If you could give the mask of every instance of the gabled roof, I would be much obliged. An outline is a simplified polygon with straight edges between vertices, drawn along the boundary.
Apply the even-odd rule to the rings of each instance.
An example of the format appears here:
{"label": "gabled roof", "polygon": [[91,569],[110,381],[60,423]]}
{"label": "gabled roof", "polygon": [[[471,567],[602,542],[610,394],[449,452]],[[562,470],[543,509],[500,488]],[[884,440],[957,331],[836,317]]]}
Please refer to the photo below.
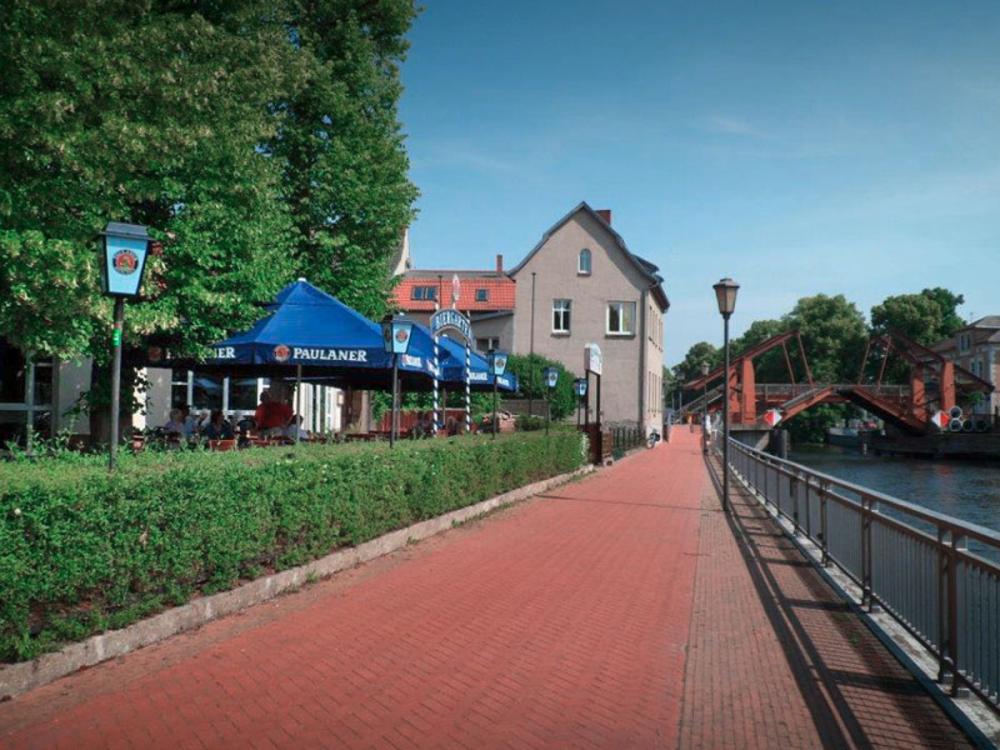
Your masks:
{"label": "gabled roof", "polygon": [[650,284],[650,290],[664,310],[669,307],[669,301],[662,287],[663,279],[658,273],[658,267],[646,260],[632,253],[619,233],[596,211],[584,200],[580,203],[548,229],[536,245],[519,264],[509,271],[510,276],[514,277],[541,248],[553,234],[578,213],[582,211],[588,214],[603,228],[610,234],[624,255]]}
{"label": "gabled roof", "polygon": [[964,330],[976,328],[983,329],[983,328],[992,329],[1000,329],[1000,315],[989,315],[981,318],[968,324],[959,330]]}

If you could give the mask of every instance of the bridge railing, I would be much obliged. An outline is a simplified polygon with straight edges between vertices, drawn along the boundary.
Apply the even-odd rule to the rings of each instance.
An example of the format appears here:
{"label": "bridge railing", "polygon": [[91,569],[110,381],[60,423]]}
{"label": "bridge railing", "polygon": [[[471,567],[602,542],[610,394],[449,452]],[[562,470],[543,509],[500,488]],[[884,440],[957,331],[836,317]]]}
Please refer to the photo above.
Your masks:
{"label": "bridge railing", "polygon": [[807,536],[821,550],[822,564],[837,566],[861,587],[863,604],[870,608],[881,606],[938,659],[938,682],[950,684],[953,693],[964,684],[995,708],[1000,710],[1000,533],[972,524],[772,456],[730,440],[730,467],[761,497],[792,523],[796,534]]}

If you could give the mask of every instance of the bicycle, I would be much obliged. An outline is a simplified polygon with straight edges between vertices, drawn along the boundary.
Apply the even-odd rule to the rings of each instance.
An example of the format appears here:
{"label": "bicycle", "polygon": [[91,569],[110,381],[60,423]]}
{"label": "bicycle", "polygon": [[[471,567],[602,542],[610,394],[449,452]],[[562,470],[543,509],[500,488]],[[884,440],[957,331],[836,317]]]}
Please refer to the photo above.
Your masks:
{"label": "bicycle", "polygon": [[650,433],[647,439],[647,445],[650,449],[655,447],[657,443],[661,440],[660,434],[653,428]]}

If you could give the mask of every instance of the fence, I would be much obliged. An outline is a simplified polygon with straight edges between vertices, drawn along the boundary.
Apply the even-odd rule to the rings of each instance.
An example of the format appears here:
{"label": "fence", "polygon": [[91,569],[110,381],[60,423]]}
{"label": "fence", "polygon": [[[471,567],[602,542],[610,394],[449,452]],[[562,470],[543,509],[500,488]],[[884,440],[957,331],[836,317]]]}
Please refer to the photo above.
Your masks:
{"label": "fence", "polygon": [[619,458],[627,451],[645,444],[646,440],[646,436],[642,428],[629,426],[608,427],[611,437],[611,451],[614,458]]}
{"label": "fence", "polygon": [[794,525],[795,533],[805,535],[821,549],[823,565],[835,564],[861,587],[863,605],[879,605],[935,655],[939,665],[938,682],[950,681],[953,695],[963,683],[997,710],[1000,705],[1000,533],[968,523],[777,458],[730,440],[730,466],[744,481]]}

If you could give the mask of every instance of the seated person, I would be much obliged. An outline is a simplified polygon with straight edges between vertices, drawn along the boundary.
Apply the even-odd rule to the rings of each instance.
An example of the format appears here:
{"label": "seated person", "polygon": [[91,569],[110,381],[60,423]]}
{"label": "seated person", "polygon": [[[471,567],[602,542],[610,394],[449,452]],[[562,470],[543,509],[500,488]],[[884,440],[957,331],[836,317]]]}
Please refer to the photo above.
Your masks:
{"label": "seated person", "polygon": [[292,423],[285,430],[285,435],[291,439],[295,439],[298,433],[298,440],[308,440],[310,436],[309,431],[303,427],[303,419],[301,415],[295,415]]}
{"label": "seated person", "polygon": [[212,410],[209,422],[202,429],[202,435],[209,440],[229,440],[235,438],[233,427],[225,417],[221,410]]}
{"label": "seated person", "polygon": [[162,429],[168,435],[177,435],[183,437],[187,436],[187,428],[182,409],[174,408],[169,411],[169,419]]}
{"label": "seated person", "polygon": [[260,404],[255,413],[255,420],[258,430],[264,434],[280,434],[291,423],[293,414],[289,405],[275,399],[269,390],[261,394]]}

